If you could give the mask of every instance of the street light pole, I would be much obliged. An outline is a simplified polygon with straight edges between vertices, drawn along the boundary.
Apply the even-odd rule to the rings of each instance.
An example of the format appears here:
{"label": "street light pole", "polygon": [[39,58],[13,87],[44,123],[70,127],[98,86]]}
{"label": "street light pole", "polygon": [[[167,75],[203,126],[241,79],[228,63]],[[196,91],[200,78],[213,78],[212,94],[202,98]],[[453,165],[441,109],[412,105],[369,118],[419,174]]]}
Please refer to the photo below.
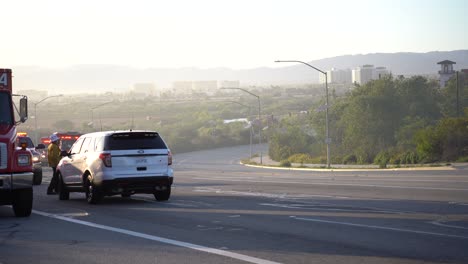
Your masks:
{"label": "street light pole", "polygon": [[35,103],[34,104],[34,110],[35,128],[35,143],[38,144],[38,138],[37,121],[37,105],[46,100],[50,98],[57,97],[62,97],[63,95],[64,94],[60,94],[58,95],[50,96],[46,97],[39,101]]}
{"label": "street light pole", "polygon": [[262,128],[261,127],[261,109],[260,100],[260,96],[257,95],[252,93],[251,92],[246,90],[242,88],[220,88],[223,89],[234,89],[241,90],[257,98],[258,102],[258,119],[260,123],[259,132],[259,142],[260,160],[260,164],[264,163],[262,161],[262,160],[261,139],[262,136],[261,135]]}
{"label": "street light pole", "polygon": [[278,60],[274,62],[290,62],[301,63],[308,66],[325,75],[326,96],[326,137],[325,141],[327,148],[327,168],[330,168],[330,146],[331,140],[329,136],[329,120],[328,115],[329,109],[328,111],[329,106],[329,102],[328,83],[328,78],[327,73],[305,62],[296,60]]}
{"label": "street light pole", "polygon": [[[250,124],[250,138],[249,142],[250,150],[250,154],[249,159],[253,158],[252,157],[252,140],[253,130],[253,126],[254,125]],[[249,118],[251,114],[251,107],[247,105],[234,101],[226,101],[229,102],[238,104],[242,106],[248,107],[249,111],[249,116],[248,114]]]}
{"label": "street light pole", "polygon": [[[108,101],[110,102],[106,102],[100,105],[96,106],[92,108],[91,109],[91,117],[92,121],[91,122],[93,130],[94,133],[94,127],[95,129],[94,122],[94,115],[93,110],[108,104],[114,102],[112,101]],[[101,125],[101,131],[102,129],[102,123]]]}

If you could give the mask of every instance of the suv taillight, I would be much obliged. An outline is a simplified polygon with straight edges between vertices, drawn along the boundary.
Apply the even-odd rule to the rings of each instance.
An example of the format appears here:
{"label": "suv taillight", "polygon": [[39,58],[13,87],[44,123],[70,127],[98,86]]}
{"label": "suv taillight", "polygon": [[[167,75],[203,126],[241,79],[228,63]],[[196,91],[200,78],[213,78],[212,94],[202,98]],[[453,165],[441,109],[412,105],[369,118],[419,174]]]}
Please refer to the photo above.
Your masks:
{"label": "suv taillight", "polygon": [[168,152],[168,165],[172,165],[172,154],[170,150]]}
{"label": "suv taillight", "polygon": [[99,156],[99,157],[103,162],[106,167],[112,167],[112,161],[111,154],[109,153],[101,153]]}

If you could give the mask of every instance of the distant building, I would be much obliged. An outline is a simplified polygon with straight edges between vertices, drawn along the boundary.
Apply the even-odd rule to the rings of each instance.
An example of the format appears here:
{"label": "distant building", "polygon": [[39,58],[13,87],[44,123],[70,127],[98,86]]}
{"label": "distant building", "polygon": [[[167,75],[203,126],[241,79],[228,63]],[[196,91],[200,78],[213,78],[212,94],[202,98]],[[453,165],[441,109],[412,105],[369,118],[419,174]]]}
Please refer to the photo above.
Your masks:
{"label": "distant building", "polygon": [[352,82],[356,84],[363,85],[367,83],[372,80],[376,80],[384,78],[386,76],[390,75],[390,72],[385,68],[387,67],[376,67],[375,69],[374,65],[363,65],[352,70]]}
{"label": "distant building", "polygon": [[156,94],[156,87],[154,83],[137,83],[133,85],[133,87],[132,92],[138,94],[143,94],[147,96],[155,96]]}
{"label": "distant building", "polygon": [[151,83],[137,83],[132,86],[128,93],[125,93],[123,98],[126,100],[132,100],[130,99],[139,100],[143,100],[149,97],[150,96],[155,96],[156,94],[156,89],[155,84]]}
{"label": "distant building", "polygon": [[178,94],[191,95],[195,93],[204,93],[208,95],[211,95],[215,93],[218,89],[218,81],[213,80],[210,80],[206,81],[179,81],[173,82],[172,88],[173,88],[174,93]]}
{"label": "distant building", "polygon": [[352,72],[352,82],[358,84],[363,85],[372,80],[374,75],[374,66],[372,65],[363,65],[363,66],[355,68]]}
{"label": "distant building", "polygon": [[457,63],[449,60],[445,60],[437,63],[437,64],[441,65],[441,69],[439,72],[439,77],[440,87],[443,88],[445,87],[450,79],[455,73],[455,72],[453,69],[453,64],[455,64]]}
{"label": "distant building", "polygon": [[381,79],[385,77],[390,75],[390,72],[385,68],[387,67],[376,67],[373,73],[373,79],[378,80],[376,79]]}
{"label": "distant building", "polygon": [[225,80],[223,81],[219,81],[218,87],[221,88],[239,88],[240,86],[240,82],[238,81],[229,81]]}
{"label": "distant building", "polygon": [[172,91],[177,95],[191,95],[192,93],[192,81],[176,81],[172,83]]}
{"label": "distant building", "polygon": [[[332,84],[351,84],[352,82],[352,73],[350,69],[343,70],[339,69],[332,68],[331,70],[327,71],[326,70],[327,75],[327,79],[328,83]],[[325,83],[325,75],[321,74],[320,73],[319,78],[320,83]]]}
{"label": "distant building", "polygon": [[211,95],[215,93],[218,88],[218,82],[214,80],[209,80],[211,81],[194,81],[192,84],[192,90],[196,93],[204,93],[208,95]]}

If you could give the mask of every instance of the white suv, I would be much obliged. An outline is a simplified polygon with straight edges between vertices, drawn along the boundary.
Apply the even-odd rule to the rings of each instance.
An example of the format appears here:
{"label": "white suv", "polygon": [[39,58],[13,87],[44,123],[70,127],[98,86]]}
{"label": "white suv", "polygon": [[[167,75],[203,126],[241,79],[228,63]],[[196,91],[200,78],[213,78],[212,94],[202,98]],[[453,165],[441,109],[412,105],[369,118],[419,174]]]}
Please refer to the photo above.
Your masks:
{"label": "white suv", "polygon": [[166,144],[157,132],[151,131],[111,131],[90,133],[82,135],[73,145],[69,152],[62,152],[63,157],[57,167],[58,179],[58,195],[60,200],[69,200],[69,192],[85,192],[88,203],[97,204],[104,196],[119,195],[123,197],[128,197],[136,193],[145,193],[154,194],[155,200],[164,201],[169,199],[171,192],[171,186],[173,182],[172,155]]}

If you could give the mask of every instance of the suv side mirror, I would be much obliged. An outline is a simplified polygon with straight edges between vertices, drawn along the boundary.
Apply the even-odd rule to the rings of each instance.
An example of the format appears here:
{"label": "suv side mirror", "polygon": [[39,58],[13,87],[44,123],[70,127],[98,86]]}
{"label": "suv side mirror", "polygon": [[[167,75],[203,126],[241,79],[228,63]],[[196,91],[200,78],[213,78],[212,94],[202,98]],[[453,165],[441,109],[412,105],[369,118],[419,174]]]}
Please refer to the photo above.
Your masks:
{"label": "suv side mirror", "polygon": [[69,156],[69,155],[68,151],[61,151],[60,156],[64,157]]}

